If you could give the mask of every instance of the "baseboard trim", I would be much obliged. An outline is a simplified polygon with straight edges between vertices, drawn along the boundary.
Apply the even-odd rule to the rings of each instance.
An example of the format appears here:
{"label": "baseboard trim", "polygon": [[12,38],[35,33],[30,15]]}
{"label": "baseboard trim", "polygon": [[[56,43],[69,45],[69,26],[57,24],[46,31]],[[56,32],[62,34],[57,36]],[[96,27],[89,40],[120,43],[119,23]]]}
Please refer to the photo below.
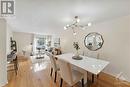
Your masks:
{"label": "baseboard trim", "polygon": [[117,79],[117,82],[118,82],[124,85],[129,86],[130,86],[130,82],[125,80],[121,80],[116,78],[116,76],[110,74],[105,72],[101,72],[104,74],[107,74],[105,75],[112,79],[116,81]]}
{"label": "baseboard trim", "polygon": [[8,85],[8,81],[4,83],[2,83],[1,82],[0,87],[2,87],[6,85],[7,83]]}

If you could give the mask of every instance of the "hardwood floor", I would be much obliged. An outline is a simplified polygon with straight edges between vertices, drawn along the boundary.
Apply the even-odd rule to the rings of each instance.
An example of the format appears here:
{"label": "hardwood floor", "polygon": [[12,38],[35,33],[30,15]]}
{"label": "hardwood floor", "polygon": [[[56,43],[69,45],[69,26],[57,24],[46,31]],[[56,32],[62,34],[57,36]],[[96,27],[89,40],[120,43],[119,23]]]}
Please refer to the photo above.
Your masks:
{"label": "hardwood floor", "polygon": [[[9,81],[7,85],[3,87],[59,87],[59,78],[58,76],[57,81],[56,83],[52,82],[54,81],[54,74],[53,77],[50,77],[50,63],[43,60],[42,62],[33,62],[29,59],[25,59],[25,57],[22,61],[20,58],[19,62],[19,66],[18,75],[16,76],[14,72],[8,72],[8,81]],[[130,87],[130,83],[124,84],[126,82],[120,83],[122,82],[118,81],[113,77],[104,73],[101,73],[99,77],[95,82],[95,83],[92,84],[87,86],[87,85],[84,87]],[[63,85],[63,87],[70,87],[69,85],[64,82]],[[77,83],[74,87],[81,87],[81,83]],[[89,80],[91,75],[87,74],[89,75],[88,78]]]}

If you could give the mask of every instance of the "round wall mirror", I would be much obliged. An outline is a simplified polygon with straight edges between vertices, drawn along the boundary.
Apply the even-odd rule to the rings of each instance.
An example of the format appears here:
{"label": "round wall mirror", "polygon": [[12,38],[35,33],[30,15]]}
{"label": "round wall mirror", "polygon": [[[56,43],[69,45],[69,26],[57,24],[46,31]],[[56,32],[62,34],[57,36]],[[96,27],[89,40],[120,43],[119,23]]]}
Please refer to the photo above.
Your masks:
{"label": "round wall mirror", "polygon": [[95,51],[101,48],[104,42],[102,35],[98,34],[100,33],[93,32],[91,33],[89,33],[85,38],[84,43],[87,48],[92,51]]}

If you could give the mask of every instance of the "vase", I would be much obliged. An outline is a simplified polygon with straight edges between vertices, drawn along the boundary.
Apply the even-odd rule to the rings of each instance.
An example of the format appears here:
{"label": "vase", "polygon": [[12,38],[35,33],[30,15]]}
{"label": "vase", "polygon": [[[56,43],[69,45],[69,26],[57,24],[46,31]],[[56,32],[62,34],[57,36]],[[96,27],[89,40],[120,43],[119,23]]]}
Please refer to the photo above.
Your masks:
{"label": "vase", "polygon": [[78,49],[75,54],[72,58],[76,60],[82,60],[82,58],[79,54]]}
{"label": "vase", "polygon": [[79,55],[79,53],[77,49],[75,55],[76,56],[78,57]]}

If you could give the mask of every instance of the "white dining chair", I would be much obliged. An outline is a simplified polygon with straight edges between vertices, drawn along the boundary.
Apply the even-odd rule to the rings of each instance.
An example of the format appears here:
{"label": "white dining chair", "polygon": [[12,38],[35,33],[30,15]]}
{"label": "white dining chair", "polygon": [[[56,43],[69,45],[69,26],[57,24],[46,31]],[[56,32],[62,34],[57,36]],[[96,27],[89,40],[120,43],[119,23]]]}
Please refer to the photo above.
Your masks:
{"label": "white dining chair", "polygon": [[56,62],[56,60],[52,53],[48,52],[45,52],[47,56],[49,56],[51,63],[51,71],[50,75],[51,77],[54,69],[55,75],[54,83],[55,82],[56,82],[57,75],[57,71],[61,70],[60,69]]}
{"label": "white dining chair", "polygon": [[60,73],[61,80],[60,85],[60,87],[62,87],[63,81],[63,80],[67,83],[72,87],[78,82],[81,80],[82,80],[82,87],[84,87],[84,78],[83,80],[84,77],[82,73],[76,70],[74,70],[72,69],[70,64],[67,62],[61,59],[58,59],[58,63],[60,68],[59,74]]}

